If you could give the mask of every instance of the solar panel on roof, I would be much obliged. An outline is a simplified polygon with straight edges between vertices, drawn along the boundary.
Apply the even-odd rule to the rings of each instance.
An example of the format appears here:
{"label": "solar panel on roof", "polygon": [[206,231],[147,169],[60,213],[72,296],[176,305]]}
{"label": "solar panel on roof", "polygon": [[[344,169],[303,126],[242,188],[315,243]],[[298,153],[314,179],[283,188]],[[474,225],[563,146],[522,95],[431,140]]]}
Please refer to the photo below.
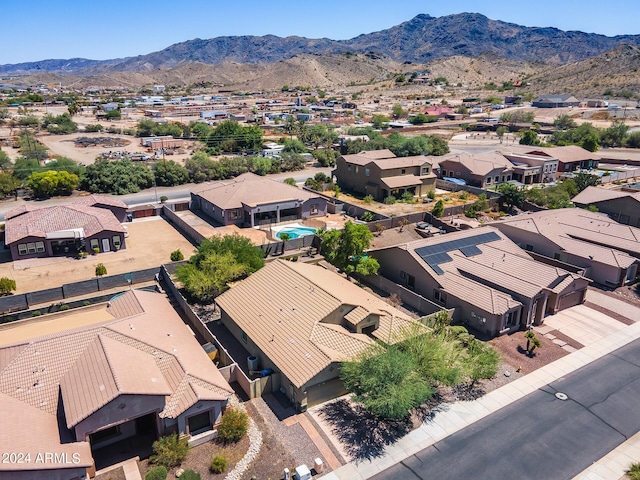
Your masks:
{"label": "solar panel on roof", "polygon": [[455,250],[460,250],[466,257],[477,255],[481,253],[478,245],[502,239],[496,232],[488,232],[470,237],[448,241],[415,249],[415,253],[419,256],[439,275],[444,274],[444,271],[437,265],[451,261],[453,259],[446,253]]}

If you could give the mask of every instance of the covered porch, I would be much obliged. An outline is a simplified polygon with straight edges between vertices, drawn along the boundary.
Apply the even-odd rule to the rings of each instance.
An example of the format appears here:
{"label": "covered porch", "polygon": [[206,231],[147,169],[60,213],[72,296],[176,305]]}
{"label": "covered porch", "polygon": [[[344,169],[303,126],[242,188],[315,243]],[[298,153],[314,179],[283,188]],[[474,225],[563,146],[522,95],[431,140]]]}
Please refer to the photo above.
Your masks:
{"label": "covered porch", "polygon": [[284,202],[272,203],[251,205],[243,204],[244,214],[244,223],[252,228],[257,226],[283,222],[297,220],[302,218],[302,202],[298,201],[286,201]]}

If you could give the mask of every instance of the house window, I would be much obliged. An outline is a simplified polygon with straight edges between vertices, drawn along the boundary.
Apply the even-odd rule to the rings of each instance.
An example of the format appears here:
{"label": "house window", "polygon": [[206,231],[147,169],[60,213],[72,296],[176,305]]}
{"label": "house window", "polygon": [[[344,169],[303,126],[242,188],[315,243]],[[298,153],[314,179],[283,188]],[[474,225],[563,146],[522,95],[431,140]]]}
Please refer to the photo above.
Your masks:
{"label": "house window", "polygon": [[116,235],[112,237],[114,248],[119,249],[121,246],[121,240],[119,235]]}
{"label": "house window", "polygon": [[449,177],[454,177],[454,171],[449,171]]}
{"label": "house window", "polygon": [[45,251],[44,242],[42,241],[38,241],[40,242],[35,242],[35,246],[37,254],[38,253],[44,253]]}
{"label": "house window", "polygon": [[91,250],[94,250],[95,248],[99,248],[99,240],[97,239],[91,239],[90,244]]}
{"label": "house window", "polygon": [[401,169],[401,173],[402,175],[406,174],[406,169]]}
{"label": "house window", "polygon": [[490,177],[486,179],[486,184],[491,184],[491,180],[492,180]]}
{"label": "house window", "polygon": [[242,341],[246,344],[248,340],[247,335],[243,330],[241,333],[241,337]]}
{"label": "house window", "polygon": [[36,244],[33,242],[29,242],[31,243],[27,243],[27,247],[28,251],[29,254],[33,254],[36,253]]}
{"label": "house window", "polygon": [[28,253],[26,244],[19,244],[18,247],[18,251],[19,255],[25,255]]}
{"label": "house window", "polygon": [[427,175],[430,173],[429,169],[430,171],[429,167],[423,167],[422,170],[422,175]]}
{"label": "house window", "polygon": [[365,176],[370,176],[370,170],[369,168],[365,168]]}
{"label": "house window", "polygon": [[356,164],[355,169],[355,173],[358,173],[359,169],[359,168]]}
{"label": "house window", "polygon": [[311,204],[310,207],[310,213],[311,215],[315,215],[318,214],[318,204]]}
{"label": "house window", "polygon": [[440,290],[434,289],[434,300],[439,303],[443,305],[446,305],[446,293]]}
{"label": "house window", "polygon": [[347,171],[350,172],[351,170],[351,164],[347,164]]}
{"label": "house window", "polygon": [[495,183],[499,183],[499,178],[501,177],[497,176],[495,178]]}
{"label": "house window", "polygon": [[195,435],[211,429],[210,412],[206,411],[187,418],[189,429],[189,435]]}
{"label": "house window", "polygon": [[509,311],[504,317],[503,329],[504,328],[509,328],[515,326],[515,324],[517,316],[515,311]]}
{"label": "house window", "polygon": [[406,279],[406,285],[409,289],[414,290],[415,288],[415,277],[411,275],[407,274]]}
{"label": "house window", "polygon": [[229,218],[233,220],[240,218],[239,211],[237,210],[231,210],[229,214]]}

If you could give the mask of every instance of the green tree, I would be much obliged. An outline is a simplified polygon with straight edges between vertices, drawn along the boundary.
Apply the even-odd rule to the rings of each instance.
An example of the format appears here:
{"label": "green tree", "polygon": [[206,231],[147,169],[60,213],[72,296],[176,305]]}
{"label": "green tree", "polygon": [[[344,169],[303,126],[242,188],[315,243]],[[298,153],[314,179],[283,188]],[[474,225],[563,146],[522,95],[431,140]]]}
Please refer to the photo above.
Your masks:
{"label": "green tree", "polygon": [[0,149],[0,170],[5,171],[9,170],[11,169],[13,165],[10,158],[9,157],[5,152]]}
{"label": "green tree", "polygon": [[240,151],[244,152],[251,151],[259,151],[262,147],[262,129],[258,126],[241,126],[238,122],[231,120],[226,120],[219,124],[206,139],[206,145],[209,147],[218,148],[224,152],[229,152]]}
{"label": "green tree", "polygon": [[563,114],[555,118],[553,124],[556,129],[563,130],[567,130],[572,129],[577,127],[576,123],[569,115]]}
{"label": "green tree", "polygon": [[601,145],[609,147],[616,147],[624,145],[626,136],[630,127],[625,124],[619,120],[615,120],[608,129],[604,129],[601,133]]}
{"label": "green tree", "polygon": [[409,118],[409,123],[410,123],[414,125],[423,125],[421,124],[436,122],[438,117],[434,116],[428,116],[424,114],[420,113],[417,114]]}
{"label": "green tree", "polygon": [[499,185],[497,189],[501,194],[500,202],[509,209],[515,206],[521,209],[526,199],[526,192],[522,188],[518,188],[517,186],[510,183],[504,183]]}
{"label": "green tree", "polygon": [[143,189],[153,186],[153,175],[150,169],[143,164],[135,163],[128,159],[112,161],[105,159],[99,159],[94,164],[90,165],[86,168],[86,173],[81,183],[81,188],[92,193],[109,193],[120,195],[135,193]]}
{"label": "green tree", "polygon": [[218,162],[214,162],[208,154],[203,151],[197,152],[191,157],[185,161],[185,167],[188,171],[189,177],[192,182],[199,183],[215,179],[219,170],[218,166]]}
{"label": "green tree", "polygon": [[250,240],[237,234],[233,235],[215,236],[202,242],[198,248],[196,254],[190,258],[189,263],[178,268],[176,272],[177,278],[183,283],[185,290],[189,296],[202,303],[210,303],[217,296],[228,288],[229,282],[239,280],[265,266],[262,250],[252,244]]}
{"label": "green tree", "polygon": [[371,122],[376,129],[380,129],[384,127],[385,124],[388,124],[389,120],[387,116],[380,114],[376,114],[372,116]]}
{"label": "green tree", "polygon": [[9,195],[14,193],[20,186],[20,181],[15,177],[11,174],[6,172],[0,172],[0,194],[3,198]]}
{"label": "green tree", "polygon": [[437,218],[439,218],[443,215],[444,211],[444,204],[443,200],[438,200],[434,205],[432,211],[432,215]]}
{"label": "green tree", "polygon": [[95,270],[95,275],[99,277],[107,274],[107,270],[105,265],[102,263],[100,263],[96,265]]}
{"label": "green tree", "polygon": [[77,175],[64,171],[52,171],[36,172],[31,174],[27,181],[28,186],[36,198],[43,198],[50,197],[54,195],[70,195],[74,189],[78,187],[79,180]]}
{"label": "green tree", "polygon": [[222,420],[218,428],[218,435],[221,440],[226,443],[235,443],[241,440],[245,435],[249,426],[249,418],[246,412],[243,411],[238,408],[231,408],[224,413]]}
{"label": "green tree", "polygon": [[158,161],[153,164],[153,171],[157,186],[174,186],[186,184],[189,180],[189,173],[186,168],[172,160],[167,161]]}
{"label": "green tree", "polygon": [[429,384],[426,378],[419,374],[416,362],[412,355],[393,346],[385,350],[382,346],[376,346],[371,348],[354,361],[342,363],[340,376],[344,383],[346,389],[354,394],[354,400],[363,403],[373,414],[387,418],[404,418],[410,409],[417,407],[433,395],[434,391]]}
{"label": "green tree", "polygon": [[291,177],[287,177],[289,178],[284,179],[283,183],[284,183],[291,186],[297,187],[297,183],[295,179]]}
{"label": "green tree", "polygon": [[313,156],[318,162],[323,167],[329,166],[335,164],[337,157],[337,151],[330,149],[316,149],[311,152]]}
{"label": "green tree", "polygon": [[496,133],[496,134],[499,138],[501,143],[503,142],[503,138],[505,134],[509,132],[509,130],[507,127],[501,126],[497,128]]}
{"label": "green tree", "polygon": [[50,133],[57,134],[67,134],[76,132],[79,126],[73,121],[70,113],[63,113],[63,114],[56,116],[49,114],[45,115],[42,120],[42,127],[47,129]]}
{"label": "green tree", "polygon": [[366,225],[358,224],[348,221],[344,226],[344,230],[334,230],[326,231],[321,235],[322,241],[322,249],[327,260],[334,265],[339,268],[349,276],[354,273],[365,275],[371,275],[376,273],[379,268],[378,261],[371,257],[368,257],[365,253],[373,239],[373,235]]}
{"label": "green tree", "polygon": [[392,111],[392,115],[394,119],[396,119],[403,118],[407,116],[407,114],[402,107],[401,103],[397,103],[393,105]]}
{"label": "green tree", "polygon": [[11,292],[16,290],[16,281],[7,277],[3,277],[1,278],[0,279],[0,294],[3,295],[9,295]]}
{"label": "green tree", "polygon": [[308,152],[303,142],[297,139],[293,139],[285,138],[283,141],[284,147],[283,152],[302,153]]}
{"label": "green tree", "polygon": [[577,189],[577,193],[581,192],[590,186],[596,186],[601,183],[601,179],[599,176],[580,172],[579,172],[574,175],[573,180]]}
{"label": "green tree", "polygon": [[581,147],[591,152],[596,152],[599,148],[599,140],[597,136],[589,134],[590,135],[587,135],[583,138],[581,143]]}
{"label": "green tree", "polygon": [[156,135],[156,131],[158,124],[154,121],[150,119],[141,119],[138,123],[136,128],[137,132],[137,136],[142,137],[150,137]]}
{"label": "green tree", "polygon": [[522,132],[521,138],[519,143],[523,145],[540,145],[540,141],[536,132],[532,130],[525,130],[520,132]]}

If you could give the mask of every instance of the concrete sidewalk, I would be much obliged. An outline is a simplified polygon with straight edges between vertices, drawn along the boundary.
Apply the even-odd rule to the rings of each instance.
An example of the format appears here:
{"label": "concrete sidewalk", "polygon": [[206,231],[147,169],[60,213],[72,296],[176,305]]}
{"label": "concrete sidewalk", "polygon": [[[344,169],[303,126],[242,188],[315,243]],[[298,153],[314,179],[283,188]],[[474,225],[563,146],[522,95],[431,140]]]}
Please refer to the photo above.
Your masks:
{"label": "concrete sidewalk", "polygon": [[[625,327],[592,344],[587,346],[485,395],[477,400],[467,402],[463,401],[450,404],[447,410],[439,413],[431,420],[385,449],[383,455],[370,461],[351,462],[321,478],[328,480],[362,480],[367,479],[429,446],[548,384],[624,346],[640,337],[640,322]],[[626,450],[621,449],[620,455],[625,455],[619,462],[623,463],[627,462]],[[616,458],[618,448],[609,454]],[[584,480],[592,477],[583,477]]]}
{"label": "concrete sidewalk", "polygon": [[640,433],[638,433],[612,451],[601,459],[594,463],[571,480],[619,480],[623,478],[627,470],[632,463],[640,462]]}

